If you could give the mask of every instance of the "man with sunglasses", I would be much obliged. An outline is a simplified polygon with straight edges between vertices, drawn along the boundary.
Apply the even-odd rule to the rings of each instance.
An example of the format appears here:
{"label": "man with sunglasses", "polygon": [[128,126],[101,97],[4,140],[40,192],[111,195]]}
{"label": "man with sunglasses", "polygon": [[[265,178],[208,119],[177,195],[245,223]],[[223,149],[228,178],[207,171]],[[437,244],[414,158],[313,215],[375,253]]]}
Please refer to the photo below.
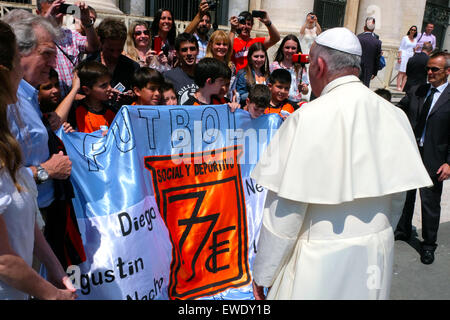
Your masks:
{"label": "man with sunglasses", "polygon": [[[431,188],[419,188],[422,211],[422,233],[423,241],[421,245],[421,263],[430,264],[434,262],[434,252],[437,247],[437,235],[440,219],[440,206],[443,182],[450,177],[450,96],[450,88],[448,84],[448,77],[450,73],[450,54],[443,52],[438,52],[431,56],[426,67],[429,84],[415,86],[410,89],[398,105],[407,114],[415,134],[423,162],[434,184]],[[412,226],[412,220],[416,195],[416,189],[408,192],[402,215],[395,233],[395,239],[407,241],[411,238]]]}

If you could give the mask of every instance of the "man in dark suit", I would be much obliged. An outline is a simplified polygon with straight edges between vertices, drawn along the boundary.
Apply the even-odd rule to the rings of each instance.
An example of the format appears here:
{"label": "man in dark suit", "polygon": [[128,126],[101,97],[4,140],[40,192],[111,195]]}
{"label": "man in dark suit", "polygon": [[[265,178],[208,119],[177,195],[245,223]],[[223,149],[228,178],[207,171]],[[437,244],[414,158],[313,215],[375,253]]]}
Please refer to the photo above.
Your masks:
{"label": "man in dark suit", "polygon": [[421,52],[416,54],[408,60],[406,71],[407,81],[403,91],[406,92],[414,86],[418,85],[427,84],[427,73],[426,69],[427,63],[429,59],[429,56],[433,50],[432,45],[428,42],[423,45]]}
{"label": "man in dark suit", "polygon": [[366,19],[364,29],[364,33],[362,33],[357,36],[361,44],[362,49],[361,64],[361,73],[359,77],[364,84],[368,87],[370,86],[370,81],[377,75],[378,71],[379,61],[381,54],[381,41],[375,37],[373,32],[375,28],[375,19],[370,17]]}
{"label": "man in dark suit", "polygon": [[[422,263],[427,264],[433,263],[439,225],[441,209],[440,205],[443,181],[450,177],[450,86],[448,86],[448,77],[450,73],[450,55],[444,52],[440,52],[431,56],[426,67],[429,84],[414,86],[397,105],[405,111],[410,121],[416,137],[423,162],[435,186],[420,189],[420,194],[422,210],[422,234],[423,238],[421,256]],[[402,216],[395,232],[395,239],[407,241],[411,237],[412,225],[412,220],[416,195],[416,190],[410,190],[407,194]]]}

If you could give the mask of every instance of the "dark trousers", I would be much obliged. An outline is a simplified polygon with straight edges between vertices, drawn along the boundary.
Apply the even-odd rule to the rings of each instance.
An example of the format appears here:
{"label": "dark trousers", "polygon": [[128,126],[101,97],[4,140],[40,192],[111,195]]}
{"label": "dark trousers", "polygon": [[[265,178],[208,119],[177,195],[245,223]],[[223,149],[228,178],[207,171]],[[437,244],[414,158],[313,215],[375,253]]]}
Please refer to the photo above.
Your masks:
{"label": "dark trousers", "polygon": [[45,222],[44,235],[46,239],[56,256],[63,266],[65,268],[66,268],[64,248],[65,228],[65,222],[66,218],[64,213],[65,211],[65,205],[64,201],[54,200],[51,205],[45,208],[40,208],[40,210]]}
{"label": "dark trousers", "polygon": [[[424,240],[421,247],[425,250],[435,250],[437,246],[437,234],[440,220],[441,204],[441,197],[443,186],[443,182],[438,182],[438,176],[431,177],[434,186],[428,188],[423,188],[419,189],[422,211],[422,236]],[[412,221],[416,196],[416,190],[411,190],[407,192],[406,199],[401,218],[400,219],[396,231],[402,232],[408,236],[411,235],[412,229]],[[418,149],[421,151],[422,152],[421,148]]]}

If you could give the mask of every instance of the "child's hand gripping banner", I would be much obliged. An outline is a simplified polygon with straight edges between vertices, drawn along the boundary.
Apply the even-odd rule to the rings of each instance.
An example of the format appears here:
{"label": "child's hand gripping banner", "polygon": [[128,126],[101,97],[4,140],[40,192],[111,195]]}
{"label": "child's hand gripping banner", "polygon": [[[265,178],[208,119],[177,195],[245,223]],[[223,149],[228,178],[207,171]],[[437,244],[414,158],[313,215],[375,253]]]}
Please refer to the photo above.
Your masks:
{"label": "child's hand gripping banner", "polygon": [[99,133],[60,133],[72,163],[72,181],[75,191],[74,206],[88,261],[78,266],[69,267],[69,273],[77,286],[80,299],[240,299],[252,299],[251,271],[261,224],[266,191],[248,176],[282,121],[278,115],[267,115],[252,120],[247,112],[240,110],[233,113],[224,105],[220,106],[153,107],[145,106],[123,107],[118,113],[105,138]]}

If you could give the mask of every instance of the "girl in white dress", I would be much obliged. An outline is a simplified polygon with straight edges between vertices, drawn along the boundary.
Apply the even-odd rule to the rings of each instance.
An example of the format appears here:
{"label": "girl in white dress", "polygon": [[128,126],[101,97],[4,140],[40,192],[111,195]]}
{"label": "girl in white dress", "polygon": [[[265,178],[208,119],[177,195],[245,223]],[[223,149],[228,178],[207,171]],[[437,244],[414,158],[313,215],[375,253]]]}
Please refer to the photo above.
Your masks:
{"label": "girl in white dress", "polygon": [[417,26],[412,26],[409,30],[406,36],[403,37],[400,46],[398,53],[398,58],[396,66],[396,70],[398,70],[397,83],[397,90],[402,92],[407,80],[406,69],[408,60],[414,55],[414,51],[417,44]]}

